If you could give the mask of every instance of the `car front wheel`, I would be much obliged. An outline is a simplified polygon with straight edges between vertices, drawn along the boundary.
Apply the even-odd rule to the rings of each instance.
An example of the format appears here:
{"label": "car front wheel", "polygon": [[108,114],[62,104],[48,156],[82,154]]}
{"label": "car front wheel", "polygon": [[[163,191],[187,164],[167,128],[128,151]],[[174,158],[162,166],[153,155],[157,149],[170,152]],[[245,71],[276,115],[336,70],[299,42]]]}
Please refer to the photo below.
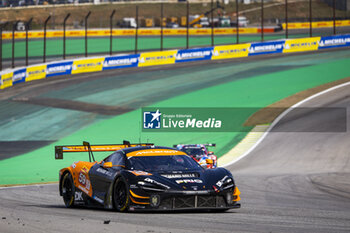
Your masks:
{"label": "car front wheel", "polygon": [[124,178],[120,177],[115,182],[114,188],[113,197],[114,206],[117,211],[122,212],[127,211],[129,206],[129,191],[126,182]]}

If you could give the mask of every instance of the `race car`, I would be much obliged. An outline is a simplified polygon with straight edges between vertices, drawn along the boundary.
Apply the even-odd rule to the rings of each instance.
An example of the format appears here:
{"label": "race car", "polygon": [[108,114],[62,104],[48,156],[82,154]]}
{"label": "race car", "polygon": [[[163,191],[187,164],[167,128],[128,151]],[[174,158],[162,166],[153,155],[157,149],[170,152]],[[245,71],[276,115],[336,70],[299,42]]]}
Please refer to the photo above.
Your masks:
{"label": "race car", "polygon": [[[90,162],[81,161],[75,162],[70,166],[59,170],[59,191],[67,208],[80,205],[89,206],[99,206],[108,209],[114,209],[121,212],[128,211],[161,211],[195,209],[202,209],[223,211],[233,208],[240,208],[240,192],[235,184],[232,174],[224,168],[210,169],[204,169],[188,155],[181,151],[172,148],[155,146],[148,144],[131,144],[127,141],[122,144],[114,145],[91,145],[85,141],[82,146],[55,146],[55,159],[62,159],[65,152],[89,152]],[[93,153],[99,151],[115,151],[100,162],[95,162]]]}
{"label": "race car", "polygon": [[177,144],[179,145],[174,145],[173,147],[184,152],[189,155],[203,167],[206,168],[216,168],[217,166],[217,157],[213,152],[208,150],[207,147],[214,147],[217,145],[215,144]]}

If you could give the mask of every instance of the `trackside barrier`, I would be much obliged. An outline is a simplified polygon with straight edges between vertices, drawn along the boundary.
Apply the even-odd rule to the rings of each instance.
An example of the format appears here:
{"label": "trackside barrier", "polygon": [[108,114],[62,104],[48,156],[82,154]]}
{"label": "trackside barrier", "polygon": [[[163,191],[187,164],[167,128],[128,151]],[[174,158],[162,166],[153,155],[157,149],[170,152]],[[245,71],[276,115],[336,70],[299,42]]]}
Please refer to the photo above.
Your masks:
{"label": "trackside barrier", "polygon": [[[138,30],[138,36],[158,36],[162,33],[160,28],[142,28]],[[183,35],[187,34],[187,28],[163,28],[163,36]],[[87,36],[98,37],[103,37],[110,36],[110,29],[91,29],[87,31]],[[112,29],[112,36],[134,36],[136,31],[135,29]],[[189,28],[189,35],[211,35],[211,28]],[[236,34],[236,28],[214,28],[214,35],[229,35]],[[66,37],[85,37],[85,31],[83,30],[66,30]],[[260,32],[260,28],[239,28],[239,34],[256,34]],[[55,30],[53,31],[47,31],[46,36],[48,38],[57,38],[63,37],[63,30]],[[28,34],[28,38],[44,38],[44,31],[29,31]],[[15,32],[15,39],[26,39],[26,32]],[[5,40],[8,39],[12,39],[12,32],[3,32],[2,38]],[[274,28],[266,28],[263,30],[267,33],[272,33],[275,31]]]}
{"label": "trackside barrier", "polygon": [[[310,22],[290,22],[292,23],[288,23],[288,28],[289,30],[296,29],[309,29],[310,27]],[[324,28],[333,27],[333,21],[319,21],[315,22],[312,22],[312,28]],[[336,27],[350,26],[350,20],[337,20],[335,21]],[[282,25],[283,30],[284,29],[286,29],[286,25],[284,22]]]}
{"label": "trackside barrier", "polygon": [[[162,33],[160,28],[139,28],[138,31],[138,35],[143,36],[158,36]],[[163,28],[163,35],[167,36],[180,35],[187,35],[187,28]],[[90,36],[103,37],[110,36],[110,29],[91,29],[87,31],[87,35]],[[112,36],[135,36],[135,29],[112,29]],[[292,22],[288,24],[288,30],[297,29],[310,29],[310,22]],[[211,28],[189,28],[189,35],[211,35]],[[236,34],[237,28],[214,28],[214,35],[229,35]],[[254,34],[261,33],[261,27],[249,27],[245,28],[241,27],[239,29],[239,34]],[[324,28],[333,27],[333,21],[320,21],[316,22],[312,22],[312,28]],[[83,30],[66,30],[66,37],[85,37],[85,31]],[[50,31],[47,31],[46,37],[48,38],[63,37],[63,30],[54,30]],[[44,38],[44,31],[29,31],[28,34],[28,38]],[[336,20],[336,27],[350,26],[350,20]],[[26,32],[15,32],[15,39],[26,39]],[[12,32],[3,32],[2,39],[12,39]],[[264,28],[264,33],[274,33],[278,28]],[[287,25],[284,22],[281,27],[285,30]]]}
{"label": "trackside barrier", "polygon": [[350,46],[350,34],[324,37],[317,37],[292,39],[231,45],[224,45],[211,47],[177,50],[172,50],[157,52],[148,52],[137,54],[100,57],[85,58],[67,61],[61,61],[48,63],[13,69],[8,69],[0,72],[0,89],[8,88],[19,83],[28,82],[34,80],[42,79],[54,76],[75,74],[122,68],[139,67],[162,65],[204,60],[213,60],[235,58],[269,54],[302,52],[307,51],[313,51],[331,48]]}

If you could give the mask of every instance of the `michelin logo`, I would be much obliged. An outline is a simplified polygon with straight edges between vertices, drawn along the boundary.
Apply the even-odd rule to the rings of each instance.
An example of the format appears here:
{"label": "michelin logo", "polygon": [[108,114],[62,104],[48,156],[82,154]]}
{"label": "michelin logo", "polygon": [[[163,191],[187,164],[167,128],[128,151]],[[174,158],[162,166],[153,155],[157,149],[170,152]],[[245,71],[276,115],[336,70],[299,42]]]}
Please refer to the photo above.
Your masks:
{"label": "michelin logo", "polygon": [[138,59],[136,58],[125,58],[123,59],[112,59],[104,62],[104,67],[117,66],[121,66],[130,65],[134,63],[137,63]]}
{"label": "michelin logo", "polygon": [[24,71],[17,73],[13,75],[13,81],[21,80],[25,78],[26,76],[26,72],[24,69]]}
{"label": "michelin logo", "polygon": [[161,128],[161,112],[160,114],[159,110],[158,108],[156,112],[143,112],[143,128],[146,129],[157,129]]}
{"label": "michelin logo", "polygon": [[341,45],[345,45],[349,43],[350,43],[350,38],[342,37],[344,38],[336,38],[324,39],[322,38],[319,45],[321,47],[334,46]]}
{"label": "michelin logo", "polygon": [[303,48],[305,48],[315,46],[317,45],[317,42],[304,42],[302,43],[295,43],[288,45],[290,44],[286,44],[285,49]]}
{"label": "michelin logo", "polygon": [[93,63],[80,64],[76,65],[75,63],[73,66],[73,70],[82,69],[89,68],[93,68],[99,66],[103,65],[102,64],[102,62],[91,62]]}
{"label": "michelin logo", "polygon": [[179,60],[189,59],[198,58],[202,58],[208,56],[212,55],[211,54],[211,51],[199,51],[195,52],[190,52],[177,54],[176,59]]}
{"label": "michelin logo", "polygon": [[248,50],[245,48],[241,48],[243,49],[231,49],[227,50],[215,51],[213,53],[214,56],[226,55],[235,54],[246,52]]}
{"label": "michelin logo", "polygon": [[249,49],[250,54],[251,53],[256,53],[271,52],[283,49],[283,45],[281,44],[272,44],[270,45],[253,46]]}
{"label": "michelin logo", "polygon": [[73,66],[69,65],[59,65],[61,66],[56,66],[48,67],[47,70],[47,74],[62,73],[67,72],[65,71],[71,70],[71,67]]}

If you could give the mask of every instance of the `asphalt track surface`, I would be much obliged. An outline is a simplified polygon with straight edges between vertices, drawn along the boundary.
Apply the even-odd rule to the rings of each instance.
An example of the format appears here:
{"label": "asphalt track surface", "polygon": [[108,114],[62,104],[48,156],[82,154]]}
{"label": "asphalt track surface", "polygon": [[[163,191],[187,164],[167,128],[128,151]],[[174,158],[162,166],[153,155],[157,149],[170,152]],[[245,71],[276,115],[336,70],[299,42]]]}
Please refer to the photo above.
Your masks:
{"label": "asphalt track surface", "polygon": [[[333,115],[325,116],[314,115],[312,111],[303,115],[294,116],[293,111],[284,117],[280,124],[263,140],[261,144],[247,156],[235,164],[227,168],[234,174],[237,183],[242,193],[242,208],[222,213],[189,212],[181,213],[120,213],[109,211],[84,208],[74,209],[66,209],[61,198],[58,196],[58,184],[8,188],[0,189],[0,232],[83,232],[350,232],[350,162],[349,125],[345,133],[326,133],[284,132],[303,122],[315,121],[324,124],[328,121],[334,121],[338,116]],[[302,105],[301,107],[342,107],[347,108],[347,118],[349,122],[350,90],[349,85],[320,96]],[[303,125],[308,132],[308,123]],[[104,225],[104,221],[110,222]],[[283,130],[278,129],[283,126]]]}

